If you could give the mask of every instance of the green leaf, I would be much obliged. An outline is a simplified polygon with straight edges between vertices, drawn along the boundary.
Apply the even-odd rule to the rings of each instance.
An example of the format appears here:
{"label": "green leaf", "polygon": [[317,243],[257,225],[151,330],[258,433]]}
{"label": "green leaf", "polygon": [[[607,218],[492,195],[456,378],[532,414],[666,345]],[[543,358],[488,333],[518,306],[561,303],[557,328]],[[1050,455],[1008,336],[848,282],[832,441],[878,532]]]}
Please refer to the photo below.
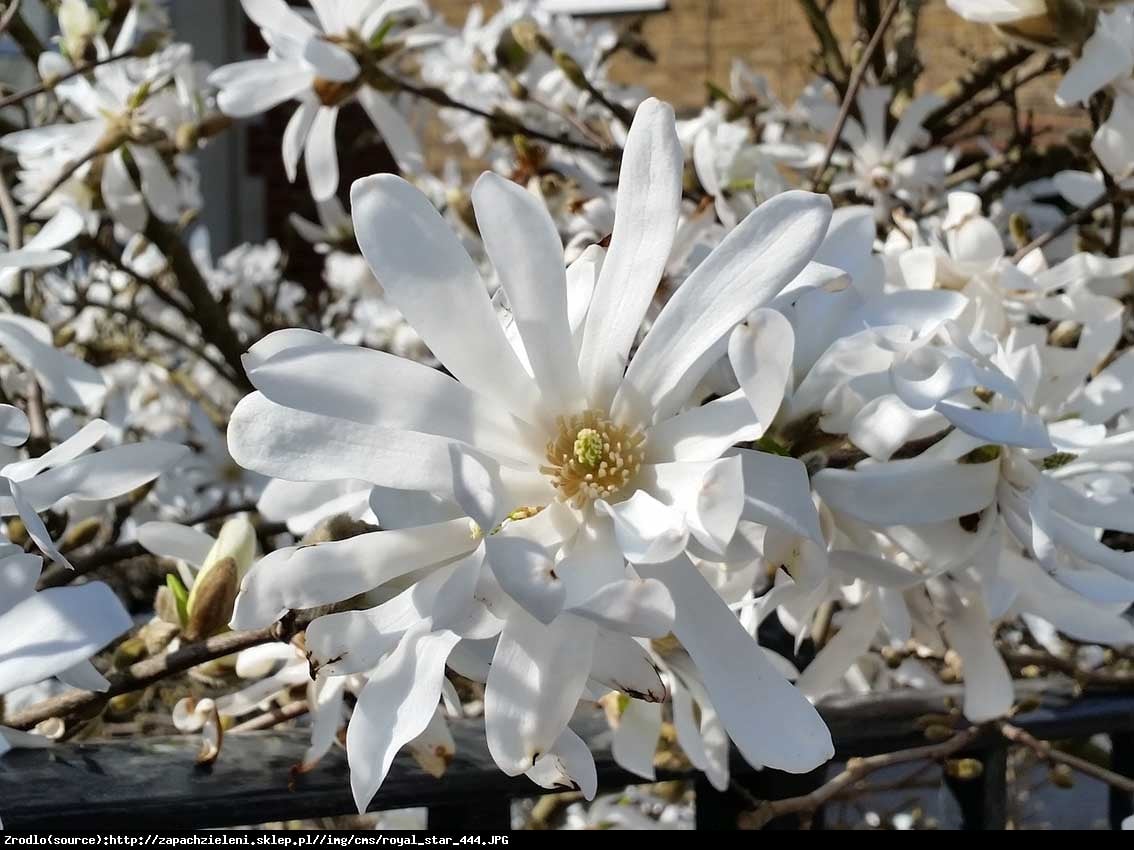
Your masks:
{"label": "green leaf", "polygon": [[182,625],[186,624],[188,617],[188,600],[189,594],[181,580],[176,574],[170,573],[166,575],[166,585],[173,595],[176,605],[178,617]]}

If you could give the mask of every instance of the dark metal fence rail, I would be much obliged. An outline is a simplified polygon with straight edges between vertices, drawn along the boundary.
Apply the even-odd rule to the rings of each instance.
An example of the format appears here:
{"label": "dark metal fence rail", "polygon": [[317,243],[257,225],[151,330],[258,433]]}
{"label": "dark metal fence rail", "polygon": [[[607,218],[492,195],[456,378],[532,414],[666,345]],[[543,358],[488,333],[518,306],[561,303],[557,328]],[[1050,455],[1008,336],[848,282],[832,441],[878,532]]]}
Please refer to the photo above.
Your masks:
{"label": "dark metal fence rail", "polygon": [[[194,766],[197,738],[186,736],[61,745],[49,749],[14,751],[0,759],[0,815],[7,829],[49,829],[152,830],[232,826],[353,813],[343,751],[333,751],[312,772],[295,777],[290,768],[301,761],[307,742],[304,730],[227,735],[219,761],[209,769]],[[399,756],[372,807],[373,811],[424,805],[429,809],[429,826],[435,829],[507,831],[511,799],[547,793],[525,779],[504,777],[492,763],[478,722],[453,724],[458,753],[442,781],[424,774],[408,757]],[[949,689],[928,694],[904,691],[829,701],[821,709],[835,737],[838,759],[896,751],[926,743],[916,718],[945,711],[959,692]],[[1041,707],[1012,721],[1043,741],[1108,734],[1112,742],[1112,770],[1134,778],[1134,695],[1120,694],[1074,698],[1048,694]],[[949,784],[961,807],[964,829],[1003,829],[1007,819],[1006,745],[1000,738],[978,741],[966,755],[980,759],[985,767],[979,779]],[[731,767],[737,784],[759,799],[777,799],[805,793],[823,783],[825,768],[801,777],[752,769],[734,754]],[[720,794],[692,775],[659,771],[659,779],[690,778],[695,780],[698,829],[732,829],[750,800],[733,792]],[[643,783],[617,766],[609,755],[609,733],[598,720],[585,734],[595,754],[600,790]],[[1111,790],[1108,815],[1114,829],[1134,808],[1130,795]],[[768,828],[796,828],[798,820],[784,817]]]}

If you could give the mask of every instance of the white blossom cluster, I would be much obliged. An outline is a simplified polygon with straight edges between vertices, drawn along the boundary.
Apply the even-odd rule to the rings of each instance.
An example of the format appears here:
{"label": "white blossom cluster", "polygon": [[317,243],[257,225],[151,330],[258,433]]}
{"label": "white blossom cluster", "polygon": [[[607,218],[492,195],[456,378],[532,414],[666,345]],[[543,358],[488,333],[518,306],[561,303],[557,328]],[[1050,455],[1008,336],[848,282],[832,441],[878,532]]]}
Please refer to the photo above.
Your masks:
{"label": "white blossom cluster", "polygon": [[[365,812],[403,749],[440,777],[454,751],[450,724],[481,716],[489,753],[503,773],[596,795],[596,766],[581,729],[605,715],[619,765],[650,781],[661,742],[725,790],[732,746],[752,765],[805,774],[833,758],[832,738],[816,706],[827,696],[964,683],[963,717],[976,724],[1009,715],[1017,699],[1008,650],[1024,648],[1087,667],[1134,642],[1134,460],[1134,2],[948,0],[959,16],[996,27],[1046,73],[1057,103],[1089,133],[1051,157],[1018,121],[1011,136],[961,134],[951,119],[980,93],[922,90],[891,50],[859,80],[817,78],[790,104],[740,60],[701,111],[684,112],[616,79],[622,55],[647,50],[634,30],[561,16],[512,0],[492,15],[475,6],[455,28],[419,0],[240,0],[268,53],[210,70],[152,2],[61,0],[56,37],[28,58],[43,84],[1,108],[0,447],[0,749],[43,745],[89,721],[42,710],[61,689],[115,690],[104,711],[130,716],[129,662],[227,634],[235,648],[180,676],[183,696],[162,709],[178,731],[203,733],[205,758],[223,758],[221,732],[277,704],[301,702],[312,742],[302,769],[344,744],[355,802]],[[214,257],[194,153],[240,122],[278,107],[291,112],[279,144],[286,177],[307,183],[315,214],[291,213],[293,243],[246,244]],[[366,115],[398,169],[343,184],[337,123],[346,109]],[[570,824],[678,825],[664,806],[571,810]],[[131,603],[115,564],[151,553],[147,593],[153,605]],[[295,279],[287,245],[315,256],[322,279]],[[774,630],[791,654],[760,644]]]}

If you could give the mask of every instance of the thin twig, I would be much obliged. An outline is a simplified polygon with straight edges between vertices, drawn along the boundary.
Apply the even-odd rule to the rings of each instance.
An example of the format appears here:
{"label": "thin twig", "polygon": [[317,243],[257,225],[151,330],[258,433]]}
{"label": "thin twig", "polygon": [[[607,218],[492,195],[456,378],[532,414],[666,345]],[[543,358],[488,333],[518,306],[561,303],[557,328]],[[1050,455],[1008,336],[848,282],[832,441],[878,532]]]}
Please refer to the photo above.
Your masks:
{"label": "thin twig", "polygon": [[817,192],[826,188],[823,179],[838,145],[858,91],[874,54],[882,44],[884,35],[899,7],[902,0],[889,0],[878,25],[853,71],[821,163],[814,173],[811,181]]}
{"label": "thin twig", "polygon": [[[34,373],[28,373],[29,382],[25,412],[29,421],[29,436],[26,447],[31,457],[38,457],[45,453],[50,446],[45,409],[41,387]],[[8,238],[8,248],[13,251],[19,250],[23,245],[22,223],[4,177],[0,172],[0,213],[2,213]],[[22,273],[19,274],[17,290],[19,297],[14,300],[18,312],[25,312],[26,306]]]}
{"label": "thin twig", "polygon": [[400,90],[443,107],[458,109],[483,118],[494,124],[503,124],[511,132],[572,149],[585,151],[609,158],[620,155],[619,149],[603,148],[593,144],[546,132],[527,127],[510,115],[493,113],[454,99],[440,89],[434,88],[419,87],[407,81],[387,75],[387,79]]}
{"label": "thin twig", "polygon": [[241,388],[251,391],[252,387],[245,373],[242,361],[244,349],[232,328],[223,309],[213,297],[193,258],[180,237],[170,226],[158,219],[156,215],[149,214],[143,235],[165,255],[177,279],[180,291],[186,296],[193,308],[193,319],[201,329],[204,337],[220,351]]}
{"label": "thin twig", "polygon": [[272,707],[266,712],[234,726],[228,730],[226,734],[237,734],[268,729],[272,728],[280,724],[305,715],[309,713],[310,708],[306,700],[297,700],[281,707]]}
{"label": "thin twig", "polygon": [[262,644],[289,640],[301,630],[302,624],[293,617],[286,617],[280,621],[260,629],[224,633],[196,642],[182,645],[177,649],[137,662],[123,671],[108,676],[109,688],[101,692],[73,690],[37,703],[6,718],[3,723],[13,728],[26,730],[49,718],[66,716],[79,710],[102,704],[113,696],[142,689],[173,674],[186,671],[198,665]]}
{"label": "thin twig", "polygon": [[1013,258],[1015,262],[1019,262],[1031,252],[1045,247],[1075,226],[1087,222],[1097,210],[1115,201],[1124,196],[1125,192],[1120,186],[1115,186],[1109,191],[1104,192],[1090,204],[1081,208],[1071,215],[1067,217],[1057,226],[1041,235],[1017,251]]}
{"label": "thin twig", "polygon": [[[54,564],[45,569],[41,575],[37,585],[37,590],[63,586],[84,575],[98,568],[134,558],[152,554],[138,542],[130,542],[107,546],[85,558],[70,558],[73,569],[69,569],[61,564]],[[182,521],[181,524],[191,527],[239,513],[252,512],[256,507],[254,503],[242,502],[234,505],[219,506]]]}
{"label": "thin twig", "polygon": [[844,91],[847,84],[849,69],[840,47],[839,42],[832,29],[826,13],[814,0],[797,0],[820,46],[820,55],[826,75],[835,85],[839,91]]}
{"label": "thin twig", "polygon": [[0,37],[6,32],[19,10],[21,0],[11,0],[0,15]]}
{"label": "thin twig", "polygon": [[1010,723],[1001,723],[999,727],[1002,735],[1009,741],[1029,748],[1041,759],[1054,764],[1063,764],[1079,772],[1092,777],[1104,783],[1127,793],[1134,793],[1134,779],[1122,775],[1080,757],[1059,750],[1052,746],[1050,742],[1039,740],[1025,730]]}
{"label": "thin twig", "polygon": [[84,307],[93,307],[138,323],[151,332],[168,340],[203,360],[220,376],[238,388],[243,388],[244,384],[235,376],[227,365],[212,355],[205,348],[185,339],[134,309],[93,300],[84,296],[73,302],[61,302],[66,306],[80,310]]}
{"label": "thin twig", "polygon": [[107,56],[97,60],[79,65],[64,73],[51,77],[28,89],[13,94],[0,100],[0,109],[15,105],[30,97],[52,89],[60,83],[101,66],[124,59],[138,57],[138,50],[136,47],[123,52]]}
{"label": "thin twig", "polygon": [[864,778],[880,770],[901,764],[924,760],[938,760],[954,755],[975,741],[983,732],[982,727],[972,727],[956,733],[945,741],[920,747],[864,758],[855,758],[848,761],[844,770],[836,776],[808,794],[777,800],[768,800],[761,803],[754,812],[743,817],[746,828],[759,829],[776,818],[791,814],[812,812],[831,800],[842,795]]}
{"label": "thin twig", "polygon": [[117,149],[125,140],[125,135],[118,133],[112,133],[99,141],[88,151],[79,157],[64,164],[59,173],[49,186],[32,202],[24,212],[29,217],[83,166],[101,155],[110,153]]}

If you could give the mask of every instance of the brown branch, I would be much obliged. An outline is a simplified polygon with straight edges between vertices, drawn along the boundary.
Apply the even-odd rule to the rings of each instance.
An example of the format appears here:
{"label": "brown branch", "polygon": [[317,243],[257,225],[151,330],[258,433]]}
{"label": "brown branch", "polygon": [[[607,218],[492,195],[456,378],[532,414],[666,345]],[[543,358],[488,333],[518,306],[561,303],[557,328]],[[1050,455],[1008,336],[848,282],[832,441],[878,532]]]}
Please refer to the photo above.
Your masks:
{"label": "brown branch", "polygon": [[875,772],[897,765],[924,760],[939,760],[954,755],[974,742],[983,732],[982,727],[972,727],[955,734],[942,742],[865,758],[854,758],[848,761],[842,772],[815,790],[807,794],[784,799],[763,801],[753,812],[743,817],[745,828],[759,829],[771,821],[784,815],[811,812],[835,798],[846,794],[855,784]]}
{"label": "brown branch", "polygon": [[926,130],[931,133],[935,142],[943,137],[943,129],[954,112],[968,104],[974,97],[990,85],[995,83],[1010,71],[1024,63],[1033,53],[1032,49],[1015,45],[1000,48],[978,63],[966,74],[938,89],[937,92],[946,102],[929,115],[923,124]]}
{"label": "brown branch", "polygon": [[295,617],[286,617],[281,621],[260,629],[224,633],[196,642],[182,645],[177,649],[137,662],[123,671],[108,676],[109,688],[102,692],[72,690],[37,703],[6,718],[3,723],[13,728],[26,730],[47,719],[66,716],[81,709],[87,709],[104,704],[108,699],[117,695],[142,689],[171,675],[186,671],[198,665],[262,644],[288,640],[302,629]]}
{"label": "brown branch", "polygon": [[[8,33],[16,42],[25,56],[33,65],[37,64],[38,56],[44,52],[45,48],[43,43],[35,32],[24,20],[18,9],[11,16],[8,26]],[[19,5],[13,1],[12,6]]]}
{"label": "brown branch", "polygon": [[831,160],[838,145],[858,91],[864,78],[872,57],[882,44],[884,35],[901,4],[901,0],[889,0],[878,25],[853,71],[821,163],[815,171],[811,181],[816,191],[825,191],[826,187],[823,178],[830,165]]}
{"label": "brown branch", "polygon": [[272,707],[266,712],[234,726],[228,730],[226,734],[237,734],[268,729],[272,728],[280,724],[305,715],[309,713],[310,708],[306,700],[298,700],[280,707]]}
{"label": "brown branch", "polygon": [[228,365],[240,388],[251,391],[252,385],[245,374],[241,359],[244,349],[228,321],[225,312],[213,297],[193,258],[178,234],[169,226],[150,213],[143,235],[165,255],[177,279],[180,290],[188,299],[193,309],[193,319],[201,329],[205,338],[219,350]]}
{"label": "brown branch", "polygon": [[[29,371],[28,377],[30,382],[27,395],[25,412],[29,421],[29,436],[26,447],[31,457],[38,457],[45,453],[50,447],[45,407],[41,387],[35,375]],[[4,176],[0,172],[0,213],[3,217],[8,237],[8,248],[13,251],[19,250],[23,244],[22,223]],[[17,296],[13,305],[17,312],[26,312],[26,297],[24,291],[24,279],[22,273],[18,277]]]}
{"label": "brown branch", "polygon": [[618,157],[621,153],[618,149],[605,148],[589,143],[527,127],[512,116],[502,113],[493,113],[454,99],[440,89],[431,87],[419,87],[405,80],[385,75],[385,79],[391,83],[399,90],[433,103],[437,106],[458,109],[485,119],[495,126],[501,126],[509,133],[518,134],[567,148],[589,152],[608,158]]}
{"label": "brown branch", "polygon": [[15,105],[30,97],[52,89],[60,83],[101,66],[124,59],[137,57],[141,51],[135,47],[123,52],[110,55],[92,62],[85,63],[74,67],[65,73],[45,79],[38,84],[20,92],[15,93],[0,100],[0,109]]}
{"label": "brown branch", "polygon": [[1134,779],[1122,775],[1082,758],[1057,749],[1049,742],[1039,740],[1025,730],[1009,723],[999,723],[1000,732],[1008,741],[1029,748],[1040,758],[1052,764],[1063,764],[1079,772],[1094,778],[1127,793],[1134,793]]}
{"label": "brown branch", "polygon": [[218,375],[238,388],[244,388],[244,384],[234,375],[226,363],[218,360],[204,348],[187,340],[136,310],[90,299],[83,296],[72,302],[63,301],[64,305],[79,309],[90,307],[101,309],[110,314],[117,314],[128,320],[136,322],[153,333],[164,338],[201,359],[211,367]]}
{"label": "brown branch", "polygon": [[831,27],[825,11],[813,0],[797,0],[819,44],[819,54],[825,74],[835,85],[840,92],[844,92],[848,84],[849,68],[840,48],[839,42]]}
{"label": "brown branch", "polygon": [[19,11],[21,0],[12,0],[7,5],[0,17],[0,37],[6,32]]}
{"label": "brown branch", "polygon": [[1067,217],[1057,226],[1038,237],[1017,251],[1013,258],[1017,263],[1032,251],[1043,248],[1077,225],[1086,223],[1097,210],[1122,198],[1127,194],[1121,186],[1115,185],[1108,191],[1103,192],[1096,200]]}
{"label": "brown branch", "polygon": [[1001,653],[1006,663],[1018,670],[1027,667],[1032,666],[1066,675],[1082,685],[1093,685],[1102,688],[1134,688],[1134,674],[1102,670],[1088,670],[1081,667],[1072,660],[1060,657],[1044,652],[1022,652],[1001,648]]}
{"label": "brown branch", "polygon": [[[101,567],[150,554],[140,543],[132,542],[107,546],[85,558],[74,558],[70,559],[74,569],[69,569],[59,563],[49,566],[41,575],[37,586],[38,590],[67,585],[76,579]],[[182,524],[192,526],[230,516],[237,513],[255,511],[255,504],[242,502],[235,505],[228,505],[214,508],[184,520]]]}
{"label": "brown branch", "polygon": [[84,165],[101,155],[110,153],[117,149],[126,139],[124,133],[112,132],[99,141],[88,151],[81,156],[64,164],[59,173],[49,186],[29,205],[24,213],[29,217]]}

